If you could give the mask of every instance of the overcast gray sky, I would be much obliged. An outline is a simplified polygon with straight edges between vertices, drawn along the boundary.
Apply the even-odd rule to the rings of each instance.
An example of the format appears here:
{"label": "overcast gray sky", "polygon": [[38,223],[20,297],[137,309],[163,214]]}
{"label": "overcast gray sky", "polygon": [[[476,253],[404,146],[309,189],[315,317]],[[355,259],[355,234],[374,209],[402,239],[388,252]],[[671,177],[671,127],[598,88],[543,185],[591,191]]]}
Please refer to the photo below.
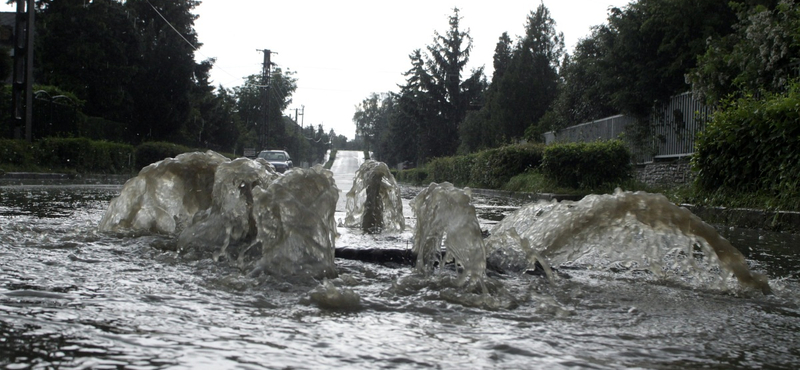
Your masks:
{"label": "overcast gray sky", "polygon": [[[459,8],[462,19],[459,26],[473,37],[473,48],[468,69],[485,66],[487,76],[491,76],[494,48],[501,34],[506,31],[514,39],[523,33],[528,14],[539,5],[540,1],[498,0],[459,0],[455,1],[421,0],[387,1],[363,0],[326,1],[310,0],[275,1],[251,0],[205,0],[196,10],[199,17],[195,24],[199,39],[204,44],[196,56],[198,60],[213,57],[216,61],[212,74],[213,83],[230,88],[241,84],[244,76],[260,73],[262,54],[256,49],[269,49],[277,53],[271,60],[284,69],[295,71],[298,84],[289,113],[305,105],[305,117],[301,117],[304,124],[323,124],[326,131],[331,129],[352,139],[356,133],[352,118],[356,105],[373,92],[398,91],[397,84],[404,83],[402,73],[410,68],[409,54],[414,50],[432,44],[435,30],[442,34],[449,28],[448,19],[454,7]],[[589,35],[591,26],[605,23],[609,7],[626,5],[630,0],[544,0],[559,31],[564,33],[567,49],[571,51],[578,40]]]}
{"label": "overcast gray sky", "polygon": [[[271,60],[285,70],[295,70],[299,85],[287,114],[294,114],[294,109],[305,105],[305,116],[300,119],[307,125],[323,124],[326,131],[331,129],[352,139],[356,133],[352,118],[356,105],[373,92],[398,91],[397,85],[404,82],[402,73],[410,68],[409,54],[416,48],[422,49],[433,43],[434,31],[445,33],[449,27],[448,20],[454,6],[460,9],[462,31],[467,29],[474,40],[468,69],[484,66],[486,75],[491,77],[494,48],[501,34],[506,31],[514,39],[523,33],[528,14],[539,5],[540,1],[498,0],[414,0],[392,1],[362,0],[300,0],[278,1],[252,0],[205,0],[194,10],[199,17],[194,26],[203,45],[196,53],[196,60],[217,59],[211,74],[214,85],[230,88],[243,84],[243,77],[260,73],[263,54],[256,49],[269,49],[275,52]],[[544,0],[559,31],[564,33],[567,50],[571,51],[577,41],[590,34],[590,26],[605,23],[609,6],[625,6],[630,0]],[[5,6],[7,11],[14,11],[14,6]]]}

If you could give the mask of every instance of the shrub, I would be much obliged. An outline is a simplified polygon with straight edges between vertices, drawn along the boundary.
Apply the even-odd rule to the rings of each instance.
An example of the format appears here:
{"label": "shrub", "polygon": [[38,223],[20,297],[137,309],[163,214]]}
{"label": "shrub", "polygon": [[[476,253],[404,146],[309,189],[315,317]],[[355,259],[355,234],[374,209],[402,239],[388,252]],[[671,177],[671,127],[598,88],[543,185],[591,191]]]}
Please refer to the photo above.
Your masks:
{"label": "shrub", "polygon": [[395,177],[397,181],[403,183],[407,183],[415,185],[423,185],[427,182],[430,182],[428,172],[423,168],[413,168],[411,169],[398,171]]}
{"label": "shrub", "polygon": [[430,181],[441,183],[445,181],[450,182],[457,186],[469,186],[494,189],[499,189],[513,177],[532,168],[538,168],[541,163],[543,154],[543,145],[510,145],[504,147],[486,150],[476,153],[460,156],[439,158],[432,160],[426,167],[430,174]]}
{"label": "shrub", "polygon": [[46,138],[38,141],[35,145],[40,166],[52,169],[69,169],[81,173],[130,173],[132,169],[133,147],[129,145],[102,141],[94,141],[84,138]]}
{"label": "shrub", "polygon": [[170,157],[174,157],[183,153],[193,151],[190,148],[172,143],[164,142],[145,142],[136,147],[135,154],[135,168],[141,169],[146,166]]}
{"label": "shrub", "polygon": [[538,168],[541,164],[544,150],[544,146],[540,145],[510,145],[499,148],[487,150],[477,154],[470,176],[470,182],[473,186],[482,188],[499,189],[508,182],[511,178],[528,170]]}
{"label": "shrub", "polygon": [[620,140],[613,140],[603,142],[554,144],[545,148],[542,163],[542,174],[556,181],[559,186],[587,189],[610,184],[618,184],[631,177],[631,155],[626,146]]}
{"label": "shrub", "polygon": [[696,149],[692,161],[693,167],[697,172],[697,184],[706,190],[713,190],[721,187],[741,192],[765,191],[774,195],[787,196],[797,195],[800,184],[800,123],[800,83],[794,81],[787,92],[782,94],[773,94],[765,93],[763,99],[750,96],[724,102],[720,110],[715,113],[704,132],[699,133],[696,142]]}
{"label": "shrub", "polygon": [[430,177],[430,181],[439,183],[444,182],[450,182],[457,186],[464,186],[469,184],[471,171],[475,156],[473,155],[466,155],[468,156],[448,157],[437,158],[427,163],[426,168]]}
{"label": "shrub", "polygon": [[13,168],[20,167],[24,168],[33,166],[35,162],[34,155],[34,146],[26,141],[24,140],[20,140],[0,139],[0,165],[9,165]]}
{"label": "shrub", "polygon": [[105,141],[94,141],[92,148],[92,152],[94,160],[91,168],[91,172],[100,173],[118,173],[120,174],[133,172],[134,158],[134,147],[127,144],[114,143]]}
{"label": "shrub", "polygon": [[90,147],[91,149],[91,140],[84,138],[47,138],[37,141],[39,163],[41,166],[53,169],[71,169],[80,172],[86,172],[91,160]]}

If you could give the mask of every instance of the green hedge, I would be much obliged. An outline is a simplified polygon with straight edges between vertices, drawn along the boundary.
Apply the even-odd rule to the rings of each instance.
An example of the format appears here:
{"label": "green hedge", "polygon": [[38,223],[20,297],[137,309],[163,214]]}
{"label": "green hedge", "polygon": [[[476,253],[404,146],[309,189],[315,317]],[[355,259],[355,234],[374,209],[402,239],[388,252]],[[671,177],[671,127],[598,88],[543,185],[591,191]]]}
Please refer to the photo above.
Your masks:
{"label": "green hedge", "polygon": [[398,171],[395,177],[398,182],[405,183],[409,183],[415,185],[424,185],[432,181],[428,179],[429,176],[427,171],[423,168],[413,168],[411,169]]}
{"label": "green hedge", "polygon": [[470,184],[470,178],[476,155],[472,154],[471,155],[450,157],[437,158],[429,162],[426,166],[427,171],[430,177],[429,181],[438,183],[445,182],[450,182],[457,186],[465,186]]}
{"label": "green hedge", "polygon": [[721,187],[741,192],[764,191],[782,196],[796,196],[800,191],[800,84],[795,80],[785,94],[767,94],[760,98],[750,96],[727,102],[716,112],[704,131],[699,133],[692,162],[697,174],[697,182],[704,190],[715,190]]}
{"label": "green hedge", "polygon": [[631,155],[626,146],[618,140],[601,142],[553,144],[545,148],[541,169],[545,176],[555,181],[560,186],[573,188],[588,189],[610,184],[617,185],[631,177]]}
{"label": "green hedge", "polygon": [[0,165],[7,165],[14,169],[28,170],[35,169],[47,171],[55,171],[68,170],[80,173],[128,173],[132,172],[134,148],[130,145],[91,140],[84,138],[46,138],[32,143],[22,140],[0,140]]}
{"label": "green hedge", "polygon": [[431,161],[426,167],[431,181],[439,183],[445,181],[450,182],[457,186],[470,186],[484,188],[498,189],[508,182],[512,177],[524,172],[530,168],[538,168],[542,161],[544,146],[538,145],[524,144],[526,145],[511,145],[462,156],[438,158]]}
{"label": "green hedge", "polygon": [[166,142],[145,142],[136,147],[135,156],[135,167],[139,169],[156,162],[160,161],[169,157],[174,157],[180,154],[193,151],[191,148],[184,146]]}
{"label": "green hedge", "polygon": [[540,166],[543,160],[544,146],[538,145],[511,145],[479,152],[474,162],[470,176],[470,182],[473,186],[481,188],[499,189],[504,185],[513,177],[524,172],[529,169],[534,169]]}
{"label": "green hedge", "polygon": [[33,144],[31,144],[24,140],[20,140],[0,139],[0,166],[5,165],[10,165],[14,167],[30,167],[36,165],[35,154],[35,149]]}
{"label": "green hedge", "polygon": [[56,169],[72,169],[80,173],[128,173],[132,172],[133,156],[133,147],[130,145],[91,140],[84,138],[45,138],[36,143],[40,166]]}

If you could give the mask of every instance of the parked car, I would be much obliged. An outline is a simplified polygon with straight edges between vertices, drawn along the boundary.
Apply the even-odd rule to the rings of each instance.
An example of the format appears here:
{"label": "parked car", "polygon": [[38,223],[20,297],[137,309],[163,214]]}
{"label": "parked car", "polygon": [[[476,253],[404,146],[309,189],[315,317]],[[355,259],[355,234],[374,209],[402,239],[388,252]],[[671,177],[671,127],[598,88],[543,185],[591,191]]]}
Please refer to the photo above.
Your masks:
{"label": "parked car", "polygon": [[292,160],[287,152],[282,150],[266,150],[262,151],[258,154],[258,158],[264,159],[268,162],[274,166],[277,171],[282,173],[292,168],[293,166]]}

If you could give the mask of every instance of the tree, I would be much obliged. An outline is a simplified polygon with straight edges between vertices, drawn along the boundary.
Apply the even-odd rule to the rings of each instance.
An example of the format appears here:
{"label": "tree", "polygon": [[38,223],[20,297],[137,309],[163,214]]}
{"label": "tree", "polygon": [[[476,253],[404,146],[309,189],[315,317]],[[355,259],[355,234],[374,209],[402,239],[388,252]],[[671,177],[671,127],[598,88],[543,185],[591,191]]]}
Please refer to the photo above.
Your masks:
{"label": "tree", "polygon": [[549,9],[541,4],[535,12],[531,12],[527,20],[526,33],[514,53],[510,67],[504,76],[498,89],[501,118],[506,138],[521,138],[528,128],[537,124],[549,107],[555,96],[558,82],[558,67],[564,52],[564,38],[562,33],[556,31],[555,22],[550,15]]}
{"label": "tree", "polygon": [[522,138],[530,126],[530,132],[538,132],[542,130],[537,124],[550,106],[555,96],[558,83],[558,67],[564,52],[563,35],[555,30],[555,22],[550,16],[549,10],[542,4],[528,15],[525,36],[520,39],[508,58],[508,49],[509,39],[504,33],[497,45],[494,59],[496,67],[501,66],[500,71],[495,73],[491,84],[486,95],[486,101],[481,111],[469,116],[461,133],[462,153],[500,145],[506,142]]}
{"label": "tree", "polygon": [[733,33],[709,40],[707,51],[698,58],[698,65],[687,74],[687,81],[692,82],[692,89],[697,96],[706,97],[709,103],[714,103],[726,96],[735,92],[754,93],[761,91],[780,92],[788,86],[790,77],[800,75],[800,61],[797,56],[800,55],[800,9],[794,0],[782,0],[773,9],[763,5],[748,7],[741,4],[735,7],[739,15],[739,21]]}
{"label": "tree", "polygon": [[551,121],[546,123],[550,129],[557,129],[617,114],[618,110],[611,105],[611,93],[601,79],[604,66],[603,61],[608,51],[608,47],[605,43],[609,37],[603,33],[607,32],[607,28],[601,27],[594,27],[591,35],[579,41],[572,56],[565,56],[562,66],[559,72],[561,79],[556,98],[552,104],[549,117]]}
{"label": "tree", "polygon": [[185,144],[194,147],[201,147],[224,152],[237,152],[236,146],[240,132],[234,112],[236,104],[231,92],[221,86],[216,90],[209,82],[209,73],[214,60],[207,60],[196,65],[195,72],[193,76],[194,84],[190,94],[192,108],[189,119],[181,136],[186,140]]}
{"label": "tree", "polygon": [[667,101],[672,95],[686,91],[688,87],[685,81],[685,74],[696,65],[696,57],[705,51],[705,42],[710,37],[716,37],[730,33],[737,17],[727,3],[715,0],[640,0],[622,8],[611,8],[607,26],[602,26],[599,34],[606,39],[603,44],[608,48],[601,61],[601,82],[610,93],[611,103],[621,112],[640,117],[647,117],[654,104]]}
{"label": "tree", "polygon": [[469,78],[462,80],[461,74],[469,59],[472,40],[467,31],[460,31],[460,19],[457,7],[449,18],[449,29],[444,35],[434,32],[434,43],[426,47],[427,53],[423,53],[420,49],[414,50],[409,56],[412,66],[404,75],[407,79],[398,94],[372,95],[357,106],[354,119],[369,148],[376,151],[376,156],[392,163],[407,161],[422,163],[428,158],[452,155],[456,153],[459,141],[459,126],[463,122],[468,110],[477,108],[486,88],[486,83],[482,67],[471,71]]}
{"label": "tree", "polygon": [[455,154],[458,146],[458,138],[459,126],[463,121],[470,106],[483,92],[483,68],[473,70],[469,78],[464,81],[461,80],[461,73],[468,62],[472,44],[469,30],[461,32],[459,10],[455,7],[449,19],[450,28],[444,36],[435,31],[434,43],[427,47],[428,54],[425,60],[425,71],[417,71],[422,90],[430,97],[434,106],[433,115],[428,116],[421,131],[421,142],[427,152],[423,157],[435,157]]}
{"label": "tree", "polygon": [[194,50],[201,45],[193,28],[194,22],[197,16],[190,12],[198,5],[199,1],[184,0],[180,1],[158,0],[128,0],[123,4],[133,17],[135,34],[141,41],[139,53],[142,57],[140,62],[143,67],[136,70],[132,91],[135,98],[133,104],[133,118],[137,140],[179,140],[182,130],[188,121],[192,107],[190,97],[195,69]]}
{"label": "tree", "polygon": [[499,122],[499,116],[493,112],[500,112],[499,101],[497,94],[498,87],[512,61],[514,49],[511,39],[505,31],[500,37],[496,45],[493,60],[494,69],[491,82],[487,88],[483,100],[479,102],[480,110],[468,112],[459,129],[459,152],[464,154],[498,146],[505,141],[504,131],[497,129],[503,125]]}
{"label": "tree", "polygon": [[[270,148],[281,148],[289,145],[291,138],[287,135],[282,113],[291,103],[291,97],[297,87],[293,72],[288,70],[284,72],[281,68],[275,68],[270,79],[269,96],[269,110],[267,114],[267,121],[269,125],[266,147],[258,150]],[[234,88],[234,95],[237,103],[236,109],[247,140],[241,144],[247,147],[257,147],[258,125],[264,125],[264,111],[263,96],[265,89],[262,84],[261,76],[253,74],[247,77],[244,84]]]}
{"label": "tree", "polygon": [[496,45],[495,52],[493,59],[493,69],[492,82],[493,84],[501,80],[505,72],[510,65],[513,54],[513,44],[507,32],[504,32],[500,37]]}
{"label": "tree", "polygon": [[35,69],[37,81],[72,92],[86,102],[84,109],[86,114],[123,122],[129,122],[134,112],[132,90],[135,76],[141,65],[140,41],[134,31],[134,24],[123,5],[118,1],[100,0],[87,3],[81,0],[44,0],[39,2],[40,10],[36,22]]}
{"label": "tree", "polygon": [[292,102],[292,96],[297,87],[296,78],[293,77],[295,73],[290,70],[283,71],[281,67],[277,67],[272,70],[270,81],[270,85],[267,91],[269,95],[269,101],[267,117],[267,138],[266,143],[267,147],[281,148],[287,146],[289,139],[286,129],[286,125],[283,120],[284,112]]}
{"label": "tree", "polygon": [[409,56],[412,66],[409,70],[403,73],[406,78],[406,83],[400,87],[400,91],[394,98],[396,102],[389,123],[389,136],[393,138],[392,152],[386,154],[386,159],[391,163],[409,162],[419,163],[424,161],[425,155],[420,139],[422,135],[422,127],[427,127],[425,120],[430,118],[427,113],[432,105],[431,98],[422,90],[422,80],[428,78],[421,50],[416,49]]}
{"label": "tree", "polygon": [[364,139],[366,146],[365,150],[375,150],[381,147],[381,141],[384,135],[383,134],[388,128],[388,104],[387,100],[391,98],[389,94],[382,94],[372,93],[369,97],[365,99],[357,106],[353,118],[358,133]]}

